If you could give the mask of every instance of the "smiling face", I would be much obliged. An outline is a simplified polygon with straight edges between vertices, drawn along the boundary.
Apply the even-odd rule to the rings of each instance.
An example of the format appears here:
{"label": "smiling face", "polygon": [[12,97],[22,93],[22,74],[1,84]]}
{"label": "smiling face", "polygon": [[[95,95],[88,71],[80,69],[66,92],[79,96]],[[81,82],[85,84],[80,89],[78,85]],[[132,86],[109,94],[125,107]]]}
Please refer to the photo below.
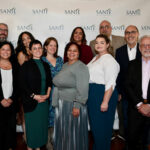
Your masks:
{"label": "smiling face", "polygon": [[73,44],[69,47],[69,48],[67,52],[68,61],[73,61],[74,62],[78,60],[79,58],[79,51],[77,46]]}
{"label": "smiling face", "polygon": [[8,27],[5,25],[4,24],[0,24],[0,42],[6,41],[8,36]]}
{"label": "smiling face", "polygon": [[33,56],[33,59],[40,59],[43,53],[43,50],[41,45],[39,44],[33,44],[31,48],[31,52]]}
{"label": "smiling face", "polygon": [[57,50],[57,45],[56,41],[52,40],[51,40],[47,46],[45,46],[45,48],[47,52],[47,54],[53,55],[53,57],[56,52]]}
{"label": "smiling face", "polygon": [[22,36],[22,41],[25,47],[25,48],[29,48],[29,43],[30,45],[31,40],[30,36],[28,34],[24,33]]}
{"label": "smiling face", "polygon": [[3,59],[9,59],[11,55],[11,49],[9,45],[7,44],[5,45],[3,45],[0,49],[0,58]]}
{"label": "smiling face", "polygon": [[83,33],[81,29],[79,28],[77,28],[74,33],[73,38],[76,43],[81,44],[82,42],[83,37]]}
{"label": "smiling face", "polygon": [[131,25],[132,26],[128,26],[125,31],[125,39],[127,43],[131,48],[135,46],[138,40],[139,34],[139,33],[136,27]]}
{"label": "smiling face", "polygon": [[109,37],[110,37],[112,30],[112,28],[110,22],[106,21],[102,21],[100,25],[99,30],[100,34],[103,34],[108,36]]}
{"label": "smiling face", "polygon": [[107,44],[105,39],[101,37],[98,37],[96,40],[95,47],[95,51],[96,49],[97,53],[102,54],[109,52],[107,50],[109,46],[109,44]]}
{"label": "smiling face", "polygon": [[146,58],[150,58],[150,37],[146,37],[142,39],[140,43],[140,47],[138,48],[140,48],[140,52],[141,52],[143,58],[148,59]]}

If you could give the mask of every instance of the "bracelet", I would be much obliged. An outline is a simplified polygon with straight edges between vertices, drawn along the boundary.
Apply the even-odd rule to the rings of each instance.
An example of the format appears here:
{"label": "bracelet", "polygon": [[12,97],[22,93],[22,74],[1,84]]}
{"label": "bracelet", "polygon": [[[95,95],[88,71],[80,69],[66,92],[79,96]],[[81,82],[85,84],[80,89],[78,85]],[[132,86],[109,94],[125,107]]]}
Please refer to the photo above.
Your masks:
{"label": "bracelet", "polygon": [[30,97],[34,99],[35,94],[33,92]]}

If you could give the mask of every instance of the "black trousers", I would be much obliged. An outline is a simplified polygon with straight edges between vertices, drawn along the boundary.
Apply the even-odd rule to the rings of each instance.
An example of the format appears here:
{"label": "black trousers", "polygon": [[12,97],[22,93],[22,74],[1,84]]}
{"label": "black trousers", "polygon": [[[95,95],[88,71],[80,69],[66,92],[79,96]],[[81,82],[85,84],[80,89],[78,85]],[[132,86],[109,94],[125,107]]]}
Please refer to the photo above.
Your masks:
{"label": "black trousers", "polygon": [[0,112],[0,150],[8,150],[10,148],[14,149],[14,148],[16,145],[16,116],[15,112],[9,112],[9,113],[6,111],[2,112],[1,110]]}
{"label": "black trousers", "polygon": [[149,130],[150,124],[150,118],[146,117],[139,113],[137,109],[132,107],[133,106],[129,106],[128,117],[128,150],[138,150],[143,148],[146,143],[147,145],[148,135],[149,134],[147,134]]}

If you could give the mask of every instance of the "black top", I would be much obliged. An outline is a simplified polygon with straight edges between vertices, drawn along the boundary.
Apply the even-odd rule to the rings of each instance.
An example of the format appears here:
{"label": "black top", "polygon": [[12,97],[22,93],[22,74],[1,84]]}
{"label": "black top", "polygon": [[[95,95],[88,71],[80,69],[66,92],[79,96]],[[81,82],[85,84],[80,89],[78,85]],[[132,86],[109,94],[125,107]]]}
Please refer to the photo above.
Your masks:
{"label": "black top", "polygon": [[[19,76],[19,84],[21,91],[21,95],[23,102],[24,113],[25,112],[30,112],[34,110],[38,102],[32,98],[31,97],[31,96],[33,93],[37,95],[37,94],[40,95],[41,89],[41,74],[39,69],[36,63],[33,59],[31,59],[23,64],[20,69]],[[49,86],[50,88],[52,85],[52,81],[51,74],[50,70],[49,65],[41,60],[41,61],[43,64],[45,70],[46,78],[46,92]]]}

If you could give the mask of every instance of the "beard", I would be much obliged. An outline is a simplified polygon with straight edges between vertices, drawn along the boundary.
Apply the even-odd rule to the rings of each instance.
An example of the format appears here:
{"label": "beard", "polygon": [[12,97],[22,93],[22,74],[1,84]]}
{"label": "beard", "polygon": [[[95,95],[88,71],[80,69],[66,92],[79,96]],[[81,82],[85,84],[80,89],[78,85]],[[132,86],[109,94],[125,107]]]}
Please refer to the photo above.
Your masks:
{"label": "beard", "polygon": [[6,41],[6,37],[0,37],[0,42],[2,42]]}

